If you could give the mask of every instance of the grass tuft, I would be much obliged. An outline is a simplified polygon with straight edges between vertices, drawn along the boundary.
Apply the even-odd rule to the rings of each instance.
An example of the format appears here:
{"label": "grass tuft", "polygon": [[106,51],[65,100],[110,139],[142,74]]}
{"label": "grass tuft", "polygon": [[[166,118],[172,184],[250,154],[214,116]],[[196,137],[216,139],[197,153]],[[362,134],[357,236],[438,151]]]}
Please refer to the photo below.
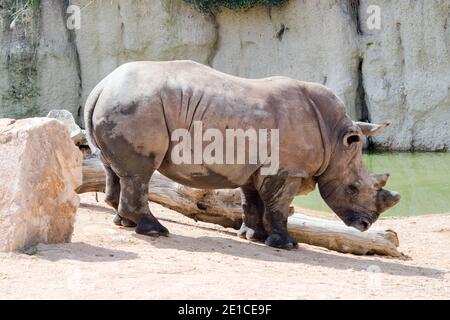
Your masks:
{"label": "grass tuft", "polygon": [[25,246],[19,250],[21,253],[32,256],[32,255],[36,255],[38,253],[38,249],[37,245],[27,245],[29,246]]}

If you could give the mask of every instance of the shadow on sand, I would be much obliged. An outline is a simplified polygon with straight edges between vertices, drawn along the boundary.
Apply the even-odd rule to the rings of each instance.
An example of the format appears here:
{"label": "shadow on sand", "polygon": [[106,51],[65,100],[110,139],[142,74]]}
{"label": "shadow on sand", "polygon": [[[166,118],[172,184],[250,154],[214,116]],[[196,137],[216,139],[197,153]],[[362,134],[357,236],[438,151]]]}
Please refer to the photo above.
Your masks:
{"label": "shadow on sand", "polygon": [[115,211],[111,208],[103,206],[100,204],[96,204],[80,203],[80,208],[88,209],[91,210],[96,213],[108,213],[114,215],[115,213]]}
{"label": "shadow on sand", "polygon": [[[386,257],[374,259],[372,257],[356,256],[349,254],[342,254],[302,244],[299,245],[299,250],[287,251],[271,248],[259,243],[241,241],[237,239],[206,236],[196,238],[175,234],[170,234],[169,238],[163,237],[157,239],[135,234],[133,228],[125,228],[135,237],[145,241],[152,246],[163,249],[173,249],[191,252],[216,252],[237,257],[257,259],[258,260],[327,267],[331,269],[365,271],[374,266],[382,273],[407,277],[419,276],[440,279],[446,275],[447,271],[426,267],[415,266],[406,264],[407,262]],[[137,254],[119,250],[105,249],[79,243],[71,246],[90,246],[92,250],[70,250],[75,259],[85,261],[108,261],[133,259],[138,258]],[[114,210],[97,205],[83,204],[83,207],[113,214]],[[205,226],[195,226],[204,230],[218,232],[228,235],[234,235],[234,233],[226,230],[221,231]],[[159,220],[179,224],[193,226],[189,224],[159,217]],[[96,251],[98,255],[92,256],[84,252]],[[68,259],[62,256],[58,259]],[[205,247],[205,243],[211,244]]]}
{"label": "shadow on sand", "polygon": [[[353,256],[349,254],[343,254],[326,251],[322,252],[304,244],[300,244],[298,249],[290,251],[280,250],[268,247],[262,244],[242,241],[226,238],[212,237],[206,236],[195,238],[188,237],[176,234],[170,234],[169,238],[163,237],[156,240],[142,235],[132,234],[137,238],[146,241],[152,246],[163,249],[174,249],[192,252],[218,252],[222,254],[245,258],[250,258],[259,260],[297,264],[304,264],[312,266],[320,266],[335,269],[343,270],[352,269],[358,271],[366,271],[375,266],[382,273],[407,277],[418,276],[433,278],[443,278],[447,272],[442,270],[427,267],[413,266],[395,262],[393,258],[382,258],[391,261],[384,261],[380,259],[366,258],[359,256]],[[209,243],[212,245],[205,247],[205,243]]]}
{"label": "shadow on sand", "polygon": [[86,262],[107,262],[114,261],[131,260],[139,258],[139,255],[135,253],[122,250],[104,248],[80,242],[76,243],[54,244],[49,245],[39,244],[36,257],[51,261],[53,262],[63,260],[74,260]]}

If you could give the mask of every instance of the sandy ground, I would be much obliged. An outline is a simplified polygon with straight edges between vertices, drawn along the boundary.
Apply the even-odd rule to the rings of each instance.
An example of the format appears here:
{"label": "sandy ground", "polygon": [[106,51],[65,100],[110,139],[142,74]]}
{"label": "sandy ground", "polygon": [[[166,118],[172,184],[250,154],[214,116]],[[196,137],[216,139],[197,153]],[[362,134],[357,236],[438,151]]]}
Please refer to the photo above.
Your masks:
{"label": "sandy ground", "polygon": [[380,257],[363,257],[338,253],[302,244],[296,251],[282,251],[242,240],[235,236],[235,231],[204,223],[197,223],[177,213],[154,204],[150,205],[153,211],[171,232],[171,237],[157,239],[136,235],[132,229],[115,227],[112,223],[112,211],[104,205],[101,194],[97,203],[93,194],[82,195],[82,204],[77,217],[72,243],[53,245],[38,245],[35,255],[19,253],[0,253],[0,298],[7,299],[25,298],[30,299],[260,299],[419,299],[450,298],[450,214],[380,220],[377,224],[397,231],[401,242],[400,250],[410,256],[408,260]]}

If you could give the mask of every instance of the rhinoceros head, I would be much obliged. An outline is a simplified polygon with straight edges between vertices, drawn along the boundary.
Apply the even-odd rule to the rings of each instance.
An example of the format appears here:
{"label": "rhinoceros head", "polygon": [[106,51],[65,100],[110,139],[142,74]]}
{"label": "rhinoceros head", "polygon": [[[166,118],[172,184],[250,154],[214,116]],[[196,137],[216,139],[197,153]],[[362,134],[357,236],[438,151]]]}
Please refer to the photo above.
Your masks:
{"label": "rhinoceros head", "polygon": [[370,175],[365,168],[362,157],[362,135],[372,136],[382,131],[389,123],[379,125],[359,122],[353,122],[347,126],[339,133],[339,137],[331,156],[329,164],[324,173],[319,176],[318,181],[319,188],[321,195],[325,201],[336,214],[343,220],[346,225],[351,226],[361,231],[366,231],[378,218],[382,212],[392,207],[400,201],[400,194],[383,189],[389,177],[389,174],[376,174]]}

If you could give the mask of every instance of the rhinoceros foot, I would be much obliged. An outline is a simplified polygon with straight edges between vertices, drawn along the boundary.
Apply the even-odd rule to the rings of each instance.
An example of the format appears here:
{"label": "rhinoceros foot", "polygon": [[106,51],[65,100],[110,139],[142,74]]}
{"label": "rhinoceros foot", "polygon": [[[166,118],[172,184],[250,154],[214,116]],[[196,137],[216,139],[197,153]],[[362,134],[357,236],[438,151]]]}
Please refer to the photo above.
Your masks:
{"label": "rhinoceros foot", "polygon": [[136,227],[135,231],[138,235],[139,234],[155,237],[162,236],[168,236],[169,232],[167,228],[160,224],[158,220],[153,217],[149,215],[143,215],[140,219],[140,220]]}
{"label": "rhinoceros foot", "polygon": [[126,227],[136,227],[136,224],[132,221],[126,218],[122,217],[118,214],[117,213],[114,217],[113,221],[115,225]]}
{"label": "rhinoceros foot", "polygon": [[250,241],[260,242],[264,242],[265,241],[267,237],[267,233],[266,232],[263,228],[259,228],[257,227],[253,229],[245,225],[245,223],[242,223],[242,225],[240,229],[237,233],[239,237],[244,238]]}
{"label": "rhinoceros foot", "polygon": [[284,249],[289,250],[296,248],[299,244],[286,233],[285,235],[279,234],[273,233],[275,234],[272,234],[266,239],[265,244],[272,247]]}

